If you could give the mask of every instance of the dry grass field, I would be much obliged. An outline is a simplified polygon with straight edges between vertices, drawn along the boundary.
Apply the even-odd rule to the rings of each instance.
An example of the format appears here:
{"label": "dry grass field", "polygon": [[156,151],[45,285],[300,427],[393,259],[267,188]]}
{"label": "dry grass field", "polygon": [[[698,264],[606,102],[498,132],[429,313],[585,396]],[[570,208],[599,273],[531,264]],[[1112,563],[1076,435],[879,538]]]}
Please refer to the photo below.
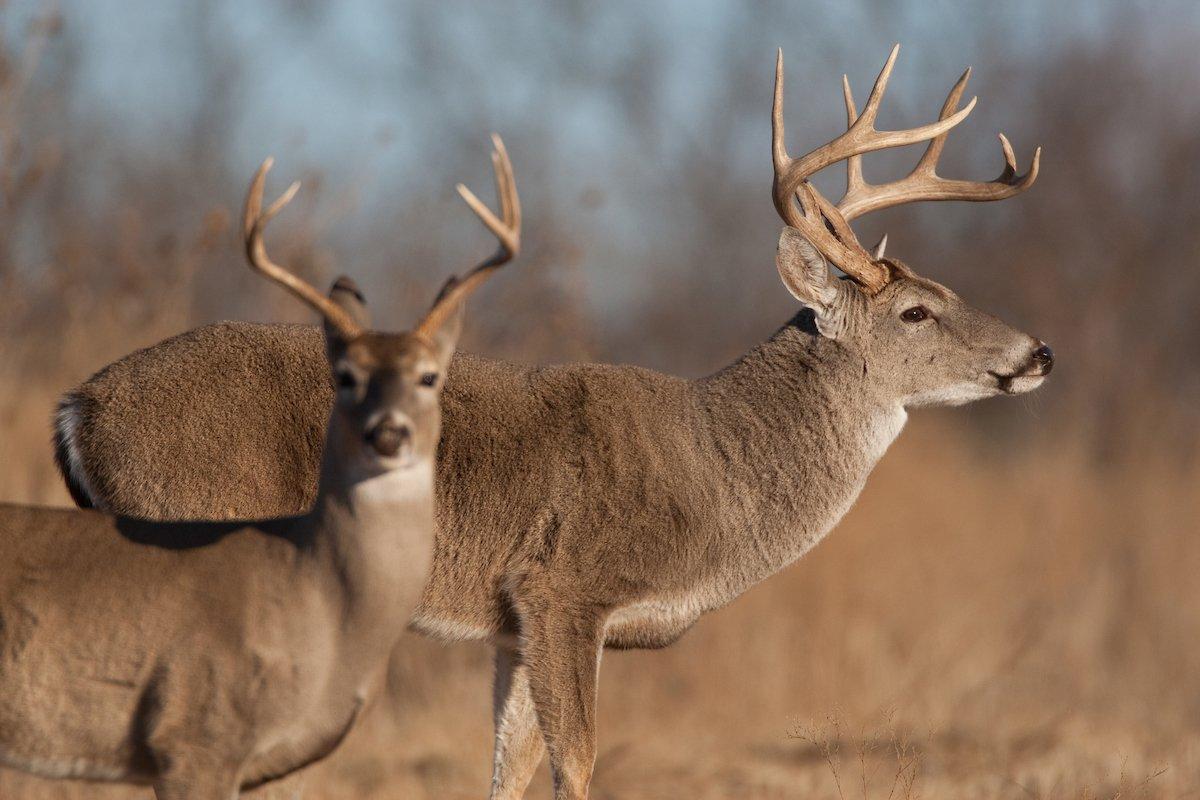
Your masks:
{"label": "dry grass field", "polygon": [[[1096,33],[1023,66],[981,46],[980,94],[1021,132],[1021,153],[1036,141],[1047,145],[1040,184],[1019,200],[997,206],[900,212],[890,218],[897,252],[978,303],[1049,340],[1060,364],[1041,392],[964,408],[915,412],[845,521],[810,556],[705,619],[674,647],[658,652],[607,653],[601,673],[599,751],[592,797],[605,798],[831,798],[836,800],[1200,798],[1200,76],[1191,13],[1143,18],[1121,13],[1096,24]],[[50,459],[50,416],[56,396],[110,360],[211,318],[309,321],[283,294],[261,286],[240,263],[231,218],[247,173],[225,157],[227,131],[205,116],[189,151],[143,158],[116,130],[68,118],[74,48],[87,37],[64,14],[0,41],[0,501],[69,504]],[[777,37],[743,20],[754,54],[742,56],[741,39],[709,54],[714,64],[740,65],[698,105],[716,122],[677,159],[648,157],[628,142],[660,142],[637,95],[608,97],[646,138],[626,140],[602,189],[577,186],[547,163],[556,152],[535,113],[500,128],[513,153],[526,207],[527,257],[471,304],[466,349],[523,361],[579,359],[633,361],[682,374],[701,374],[719,367],[781,323],[791,307],[770,266],[774,237],[779,233],[767,199],[766,109],[770,59]],[[490,652],[409,637],[388,669],[388,689],[342,751],[310,772],[307,794],[312,800],[479,798],[487,794],[491,744]],[[374,215],[339,194],[356,176],[304,173],[307,193],[289,220],[280,220],[277,253],[316,281],[341,270],[361,274],[381,317],[399,324],[452,266],[479,255],[483,236],[459,242],[464,226],[472,225],[448,191],[459,178],[482,186],[487,117],[455,118],[456,137],[436,156],[441,195],[415,191]],[[655,172],[653,188],[638,184],[678,235],[607,237],[589,214],[635,172]],[[47,783],[0,771],[0,800],[149,798],[120,788]],[[612,274],[643,281],[635,302],[612,303],[589,293]],[[725,120],[755,120],[754,173],[721,126]],[[809,64],[825,81],[859,48],[844,43]],[[535,779],[529,797],[550,797],[546,765]],[[838,124],[836,98],[825,93],[821,121]],[[395,225],[412,234],[397,271]],[[663,201],[658,184],[686,193],[686,203]],[[77,177],[101,162],[119,176]],[[912,66],[904,81],[928,82],[929,71]],[[581,77],[563,95],[596,89]],[[654,75],[656,63],[649,54],[636,73]]]}

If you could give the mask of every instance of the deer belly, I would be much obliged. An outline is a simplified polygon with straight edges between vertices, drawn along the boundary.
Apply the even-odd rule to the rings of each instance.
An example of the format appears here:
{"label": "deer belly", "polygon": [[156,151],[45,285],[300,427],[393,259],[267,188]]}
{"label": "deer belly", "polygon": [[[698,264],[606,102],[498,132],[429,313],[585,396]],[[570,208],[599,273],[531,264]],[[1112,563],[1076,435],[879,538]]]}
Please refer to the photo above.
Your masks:
{"label": "deer belly", "polygon": [[610,615],[606,625],[605,646],[616,649],[655,649],[665,647],[677,641],[698,619],[705,609],[697,597],[685,597],[671,600],[644,600],[619,608]]}

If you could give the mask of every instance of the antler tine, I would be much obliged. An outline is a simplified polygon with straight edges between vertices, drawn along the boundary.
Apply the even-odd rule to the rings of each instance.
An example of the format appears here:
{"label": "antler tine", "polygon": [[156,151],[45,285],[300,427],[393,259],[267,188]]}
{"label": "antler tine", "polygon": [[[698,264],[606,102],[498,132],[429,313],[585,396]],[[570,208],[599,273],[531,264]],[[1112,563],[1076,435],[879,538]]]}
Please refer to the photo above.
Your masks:
{"label": "antler tine", "polygon": [[[935,174],[937,164],[949,135],[947,132],[931,140],[913,171]],[[971,68],[967,67],[947,96],[939,113],[939,119],[944,119],[955,111],[971,75]]]}
{"label": "antler tine", "polygon": [[873,86],[863,111],[862,119],[865,126],[873,127],[878,111],[899,51],[900,44],[896,43],[893,47]]}
{"label": "antler tine", "polygon": [[[774,169],[774,183],[779,184],[792,160],[786,151],[785,136],[785,125],[783,117],[783,104],[784,72],[782,47],[777,50],[771,121],[772,137],[772,158]],[[776,191],[777,197],[780,192]]]}
{"label": "antler tine", "polygon": [[[862,177],[860,156],[851,157],[847,164],[847,189],[837,206],[847,221],[877,210],[911,202],[930,200],[958,200],[982,202],[1006,199],[1022,192],[1035,182],[1039,169],[1041,148],[1036,148],[1029,172],[1018,176],[1015,156],[1011,146],[1004,134],[999,134],[1005,165],[1001,175],[991,182],[945,179],[936,174],[936,168],[948,137],[948,130],[932,139],[917,164],[908,176],[897,181],[876,185],[869,184]],[[941,109],[939,120],[946,120],[953,117],[971,73],[969,67],[951,89]],[[849,125],[853,127],[855,114],[848,81],[843,81]]]}
{"label": "antler tine", "polygon": [[267,224],[293,199],[300,186],[299,181],[293,182],[286,191],[263,211],[262,204],[266,174],[273,165],[273,158],[268,157],[257,170],[248,189],[243,218],[244,243],[248,260],[252,268],[290,291],[296,296],[322,314],[329,323],[345,338],[352,339],[363,333],[361,327],[339,306],[310,284],[274,262],[268,256],[263,239],[263,233]]}
{"label": "antler tine", "polygon": [[[863,112],[850,124],[845,132],[828,143],[811,151],[804,156],[787,161],[788,169],[784,181],[789,194],[795,191],[801,182],[822,169],[838,162],[863,153],[907,145],[931,139],[948,131],[968,116],[976,102],[975,97],[961,110],[943,119],[910,129],[893,131],[875,130],[874,123],[899,51],[897,44],[891,52],[873,87]],[[777,63],[777,87],[780,83],[781,63]]]}
{"label": "antler tine", "polygon": [[452,276],[443,287],[433,305],[414,329],[419,335],[432,336],[463,300],[501,266],[510,261],[519,253],[522,215],[512,167],[506,148],[498,135],[492,134],[493,149],[492,156],[497,193],[502,220],[462,183],[455,186],[459,194],[484,225],[498,239],[498,249],[494,254],[476,266],[461,279]]}
{"label": "antler tine", "polygon": [[[933,174],[950,131],[946,131],[931,140],[913,172]],[[857,154],[846,159],[847,171],[847,187],[843,198],[866,191],[869,186],[863,177],[862,170],[862,154]],[[969,79],[972,70],[968,67],[950,91],[939,114],[939,121],[945,120],[954,113]],[[847,115],[847,129],[851,129],[859,117],[847,75],[843,74],[842,83],[843,93]]]}
{"label": "antler tine", "polygon": [[[862,154],[857,154],[846,158],[847,176],[847,195],[854,188],[862,186],[864,182],[862,170]],[[847,116],[847,130],[853,127],[858,118],[858,114],[847,75],[843,74],[842,84]]]}
{"label": "antler tine", "polygon": [[884,232],[871,250],[871,255],[874,261],[878,261],[884,258],[888,239],[887,234]]}
{"label": "antler tine", "polygon": [[502,217],[508,229],[515,230],[519,233],[521,222],[521,210],[519,200],[516,194],[515,181],[511,164],[507,151],[500,137],[493,133],[491,137],[494,149],[491,155],[496,179],[497,194],[501,204]]}

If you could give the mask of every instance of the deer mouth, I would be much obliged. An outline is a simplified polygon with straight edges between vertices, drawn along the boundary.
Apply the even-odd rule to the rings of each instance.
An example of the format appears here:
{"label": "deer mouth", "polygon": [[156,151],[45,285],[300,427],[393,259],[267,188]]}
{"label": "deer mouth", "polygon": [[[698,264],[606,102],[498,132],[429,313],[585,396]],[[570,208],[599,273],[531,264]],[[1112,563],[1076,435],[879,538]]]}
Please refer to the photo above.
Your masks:
{"label": "deer mouth", "polygon": [[1008,394],[1020,394],[1038,387],[1052,370],[1055,362],[1054,354],[1050,347],[1040,340],[1034,340],[1035,347],[1023,364],[1016,372],[1004,373],[988,370],[988,374],[996,380],[997,388],[1002,392]]}
{"label": "deer mouth", "polygon": [[996,381],[996,385],[1000,392],[1011,395],[1021,394],[1031,391],[1041,385],[1048,371],[1036,365],[1031,365],[1019,371],[1007,374],[989,370],[988,374]]}

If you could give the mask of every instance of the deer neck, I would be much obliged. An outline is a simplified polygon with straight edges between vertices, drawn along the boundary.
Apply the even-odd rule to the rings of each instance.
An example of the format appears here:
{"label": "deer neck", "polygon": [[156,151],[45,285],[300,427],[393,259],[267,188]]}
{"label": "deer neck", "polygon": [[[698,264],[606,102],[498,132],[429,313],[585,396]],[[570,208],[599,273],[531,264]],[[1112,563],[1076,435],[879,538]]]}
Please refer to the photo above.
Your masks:
{"label": "deer neck", "polygon": [[331,562],[334,574],[356,614],[389,613],[398,607],[397,598],[425,580],[432,552],[434,467],[430,460],[397,470],[374,472],[363,469],[357,437],[344,435],[335,418],[330,423],[323,455],[316,500],[310,515],[314,529],[314,551]]}
{"label": "deer neck", "polygon": [[857,498],[871,470],[903,427],[907,415],[900,403],[883,396],[874,384],[864,358],[853,346],[819,336],[803,311],[774,335],[733,364],[696,384],[699,410],[710,431],[710,465],[726,510],[720,534],[735,552],[729,563],[744,565],[745,575],[729,576],[742,589],[801,557],[835,526]]}

